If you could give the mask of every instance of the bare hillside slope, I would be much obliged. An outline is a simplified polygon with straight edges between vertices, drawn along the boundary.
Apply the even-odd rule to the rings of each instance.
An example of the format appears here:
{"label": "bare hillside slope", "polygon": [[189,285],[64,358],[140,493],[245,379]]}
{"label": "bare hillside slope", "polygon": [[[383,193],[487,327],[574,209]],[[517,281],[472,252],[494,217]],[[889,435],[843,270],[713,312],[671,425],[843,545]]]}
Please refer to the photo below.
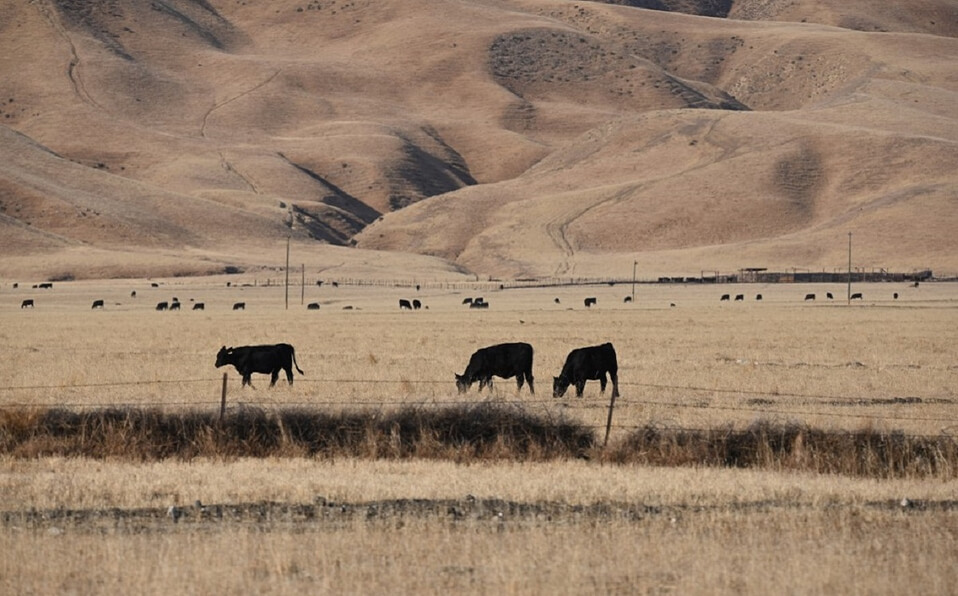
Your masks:
{"label": "bare hillside slope", "polygon": [[[39,0],[28,2],[0,1],[0,248],[17,259],[0,260],[0,276],[35,268],[37,276],[61,274],[67,261],[81,275],[188,273],[261,262],[262,247],[292,239],[318,255],[337,244],[390,252],[382,260],[402,269],[403,254],[417,252],[446,259],[449,265],[409,257],[406,267],[501,276],[619,274],[637,261],[650,273],[750,266],[828,268],[840,265],[848,231],[856,234],[864,265],[957,270],[958,164],[956,0],[924,0],[899,6],[827,0],[674,0],[598,3],[549,0],[279,0],[263,3],[210,0]],[[356,252],[358,263],[378,253]]]}

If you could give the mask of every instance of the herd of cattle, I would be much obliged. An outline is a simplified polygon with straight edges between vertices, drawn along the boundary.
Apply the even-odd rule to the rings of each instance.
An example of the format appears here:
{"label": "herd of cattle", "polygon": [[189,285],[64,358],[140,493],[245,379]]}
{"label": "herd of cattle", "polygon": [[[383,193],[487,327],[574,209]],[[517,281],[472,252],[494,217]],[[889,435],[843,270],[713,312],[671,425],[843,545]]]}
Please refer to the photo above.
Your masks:
{"label": "herd of cattle", "polygon": [[[498,344],[482,348],[473,353],[462,375],[455,374],[455,380],[459,393],[466,393],[474,383],[479,382],[479,392],[487,386],[492,390],[492,376],[506,379],[515,377],[517,381],[517,390],[521,390],[524,383],[528,384],[530,393],[534,395],[533,359],[534,351],[529,343],[516,342]],[[582,397],[586,380],[599,380],[601,393],[605,391],[609,378],[613,384],[612,398],[619,397],[616,353],[612,344],[608,342],[600,345],[578,348],[569,353],[559,375],[553,378],[553,397],[559,398],[564,396],[569,386],[575,386],[577,397]],[[274,386],[278,379],[280,371],[285,371],[288,383],[293,385],[293,368],[303,375],[296,361],[294,346],[282,342],[281,344],[232,347],[223,346],[217,354],[215,364],[217,368],[231,364],[242,377],[242,385],[252,387],[251,374],[270,374],[270,387]]]}

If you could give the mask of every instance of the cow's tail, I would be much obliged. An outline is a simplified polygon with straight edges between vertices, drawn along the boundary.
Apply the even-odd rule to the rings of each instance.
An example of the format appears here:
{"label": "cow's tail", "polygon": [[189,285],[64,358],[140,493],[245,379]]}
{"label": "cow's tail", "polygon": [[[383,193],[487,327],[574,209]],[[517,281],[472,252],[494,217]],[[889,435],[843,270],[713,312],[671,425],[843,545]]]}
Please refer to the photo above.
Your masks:
{"label": "cow's tail", "polygon": [[305,374],[298,366],[298,362],[297,364],[295,354],[295,350],[291,345],[291,351],[292,361],[296,369],[301,375],[305,375]]}

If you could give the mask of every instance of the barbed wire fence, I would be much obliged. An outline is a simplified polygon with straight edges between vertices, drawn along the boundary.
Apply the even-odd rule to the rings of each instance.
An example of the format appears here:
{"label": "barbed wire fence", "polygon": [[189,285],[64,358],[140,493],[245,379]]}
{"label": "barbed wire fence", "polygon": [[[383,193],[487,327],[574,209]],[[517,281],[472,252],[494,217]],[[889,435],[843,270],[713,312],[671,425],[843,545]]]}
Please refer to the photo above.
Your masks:
{"label": "barbed wire fence", "polygon": [[[179,408],[197,410],[218,408],[221,416],[228,407],[291,408],[326,408],[381,409],[401,407],[427,408],[457,406],[489,402],[505,406],[538,409],[549,415],[568,415],[578,410],[599,410],[652,407],[709,411],[795,418],[814,417],[906,423],[942,423],[939,435],[907,434],[915,438],[945,435],[958,436],[958,400],[947,396],[915,398],[836,395],[622,381],[618,386],[624,389],[684,392],[698,396],[710,394],[754,398],[743,404],[715,404],[702,401],[701,396],[692,401],[654,399],[621,396],[609,403],[605,398],[544,398],[536,396],[508,398],[501,393],[473,394],[473,398],[452,399],[447,391],[427,397],[410,397],[425,387],[451,387],[450,380],[370,379],[297,379],[297,384],[330,386],[338,389],[347,386],[397,387],[388,398],[383,390],[370,398],[332,397],[333,392],[322,392],[312,399],[284,399],[260,392],[229,393],[227,377],[225,373],[222,378],[162,379],[84,383],[0,386],[0,410],[35,409]],[[127,392],[126,397],[109,401],[57,399],[19,399],[7,401],[4,396],[12,393],[73,391],[95,389],[154,388],[168,386],[202,386],[202,392],[209,392],[209,400],[198,398],[196,392],[187,397],[137,399],[134,391]],[[827,407],[898,405],[931,405],[953,411],[940,415],[906,415],[891,413],[845,412],[787,406],[773,401],[782,398],[802,400]],[[634,430],[662,422],[625,423],[615,422],[610,414],[608,424],[581,423],[584,427],[601,429]],[[717,427],[702,428],[668,424],[668,429],[695,432],[713,430]]]}

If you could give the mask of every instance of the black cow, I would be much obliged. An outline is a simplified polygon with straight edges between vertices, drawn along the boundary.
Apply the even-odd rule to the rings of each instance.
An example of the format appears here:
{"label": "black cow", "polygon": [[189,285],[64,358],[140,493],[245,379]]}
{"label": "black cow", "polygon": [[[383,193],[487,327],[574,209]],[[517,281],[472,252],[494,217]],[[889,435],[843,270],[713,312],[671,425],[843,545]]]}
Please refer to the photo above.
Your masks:
{"label": "black cow", "polygon": [[476,309],[486,309],[489,307],[489,303],[488,303],[484,301],[473,301],[469,306],[469,308]]}
{"label": "black cow", "polygon": [[729,301],[730,299],[730,295],[728,294],[724,294],[720,297],[720,301]]}
{"label": "black cow", "polygon": [[736,301],[744,301],[744,294],[737,294],[734,299]]}
{"label": "black cow", "polygon": [[158,302],[155,308],[158,311],[163,311],[168,310],[169,306],[168,302],[164,301],[160,302]]}
{"label": "black cow", "polygon": [[805,295],[804,300],[807,301],[812,300],[813,302],[816,298],[816,296],[814,293],[810,293]]}
{"label": "black cow", "polygon": [[584,299],[584,304],[586,308],[590,308],[592,306],[596,304],[596,298],[594,297],[588,297]]}
{"label": "black cow", "polygon": [[763,300],[763,295],[761,294],[757,294],[755,298],[756,301],[760,301]]}
{"label": "black cow", "polygon": [[132,298],[136,298],[137,294],[136,295],[136,290],[132,290],[130,296]]}
{"label": "black cow", "polygon": [[405,309],[408,310],[412,310],[412,305],[409,300],[403,299],[399,299],[399,306],[401,310]]}
{"label": "black cow", "polygon": [[414,310],[418,310],[422,308],[422,304],[420,300],[416,299],[415,299],[413,300],[412,301],[412,305]]}
{"label": "black cow", "polygon": [[470,297],[466,297],[468,298],[464,298],[462,302],[463,305],[470,305],[473,303],[473,299]]}
{"label": "black cow", "polygon": [[631,303],[632,301],[632,297],[630,296],[625,296],[623,302],[626,303]]}
{"label": "black cow", "polygon": [[197,302],[193,304],[192,310],[205,310],[205,303],[201,302]]}
{"label": "black cow", "polygon": [[245,306],[246,306],[245,302],[238,302],[234,304],[232,308],[234,311],[239,310],[244,310],[245,312]]}
{"label": "black cow", "polygon": [[304,374],[296,362],[294,347],[288,344],[270,345],[245,346],[227,348],[223,346],[217,355],[215,365],[218,368],[225,365],[233,365],[242,376],[242,385],[251,385],[251,375],[254,373],[271,374],[270,387],[275,386],[280,370],[285,370],[289,385],[293,385],[293,374],[292,369],[294,365],[300,374]]}
{"label": "black cow", "polygon": [[310,310],[320,310],[320,305],[321,304],[313,302],[315,303],[310,303],[307,305],[307,309]]}
{"label": "black cow", "polygon": [[576,385],[576,397],[581,397],[587,380],[599,380],[601,391],[604,392],[607,383],[606,374],[611,378],[613,385],[612,398],[619,396],[617,380],[617,362],[615,350],[611,342],[600,345],[575,349],[569,353],[559,376],[553,379],[553,396],[557,398],[563,396],[570,385]]}
{"label": "black cow", "polygon": [[98,308],[103,309],[104,307],[104,302],[102,299],[98,299],[93,301],[91,309],[96,309]]}
{"label": "black cow", "polygon": [[856,300],[854,299],[862,300],[863,298],[862,294],[860,293],[852,293],[850,297],[851,300]]}
{"label": "black cow", "polygon": [[180,310],[181,306],[181,303],[177,300],[173,300],[169,306],[170,311],[175,310]]}
{"label": "black cow", "polygon": [[492,389],[492,376],[498,376],[504,378],[516,377],[518,390],[521,390],[524,381],[528,382],[530,391],[534,396],[534,388],[532,371],[533,361],[533,347],[527,343],[503,343],[479,349],[472,355],[464,373],[455,375],[457,387],[460,393],[465,393],[475,381],[479,381],[479,392],[487,385]]}
{"label": "black cow", "polygon": [[827,292],[826,294],[826,298],[829,300],[831,300],[833,299],[833,295],[831,292]]}
{"label": "black cow", "polygon": [[21,309],[26,308],[34,308],[34,300],[32,299],[26,299],[22,301],[21,305]]}

